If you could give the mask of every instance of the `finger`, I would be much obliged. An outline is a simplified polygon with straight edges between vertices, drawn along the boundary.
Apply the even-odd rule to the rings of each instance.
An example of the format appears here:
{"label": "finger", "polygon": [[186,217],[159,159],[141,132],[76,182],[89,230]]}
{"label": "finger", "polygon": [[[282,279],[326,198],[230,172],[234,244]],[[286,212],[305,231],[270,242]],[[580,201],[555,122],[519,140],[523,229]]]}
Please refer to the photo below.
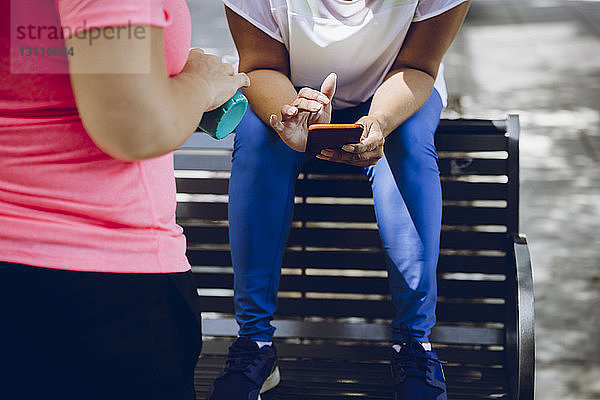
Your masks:
{"label": "finger", "polygon": [[298,98],[292,102],[291,105],[297,107],[297,108],[305,111],[314,112],[318,112],[322,110],[323,106],[323,104],[315,100],[310,100],[303,98]]}
{"label": "finger", "polygon": [[289,105],[285,105],[281,107],[282,118],[283,116],[285,120],[286,117],[292,117],[298,114],[299,110],[297,107]]}
{"label": "finger", "polygon": [[377,147],[377,141],[373,139],[372,139],[368,142],[357,142],[359,143],[346,144],[342,146],[342,150],[343,150],[350,153],[363,153],[363,152],[372,150]]}
{"label": "finger", "polygon": [[320,154],[331,159],[336,160],[347,162],[367,162],[376,163],[383,155],[379,148],[372,151],[354,154],[336,150],[326,149],[322,150]]}
{"label": "finger", "polygon": [[224,63],[221,67],[225,74],[232,76],[234,75],[235,71],[234,67],[230,64]]}
{"label": "finger", "polygon": [[353,150],[346,150],[357,154],[358,154],[375,150],[378,147],[379,143],[378,139],[375,138],[371,139],[368,138],[362,142],[354,144],[353,144],[347,147],[353,147]]}
{"label": "finger", "polygon": [[341,164],[357,166],[362,167],[366,167],[370,165],[363,161],[344,160],[340,159],[334,159],[323,156],[319,154],[315,156],[317,157],[317,158],[322,160]]}
{"label": "finger", "polygon": [[337,76],[335,73],[331,73],[326,77],[321,86],[321,92],[331,100],[333,99],[336,90],[337,80]]}
{"label": "finger", "polygon": [[216,64],[222,64],[220,58],[213,54],[210,54],[204,53],[207,63],[208,62]]}
{"label": "finger", "polygon": [[323,156],[319,154],[315,156],[322,160],[337,163],[355,166],[365,168],[371,165],[375,165],[376,164],[378,160],[371,160],[365,161],[361,160],[355,161],[357,160],[352,160],[334,159]]}
{"label": "finger", "polygon": [[238,87],[249,87],[250,85],[250,78],[244,73],[238,73],[234,75],[235,80]]}
{"label": "finger", "polygon": [[329,104],[330,100],[329,97],[319,91],[309,88],[305,87],[300,90],[298,94],[298,98],[304,98],[310,100],[314,100],[319,102],[325,105]]}
{"label": "finger", "polygon": [[199,55],[205,54],[203,49],[199,48],[190,48],[189,52],[192,53],[197,54],[201,54]]}
{"label": "finger", "polygon": [[285,127],[284,127],[283,123],[279,120],[275,114],[272,114],[270,117],[269,122],[272,128],[279,134],[283,133]]}
{"label": "finger", "polygon": [[366,152],[354,155],[356,156],[356,161],[363,162],[364,162],[370,165],[374,164],[378,161],[383,157],[383,153],[377,149],[375,150]]}
{"label": "finger", "polygon": [[370,138],[368,137],[367,139],[359,143],[352,145],[354,147],[354,151],[353,152],[357,154],[367,152],[373,151],[374,150],[381,145],[381,139],[376,137]]}
{"label": "finger", "polygon": [[347,153],[342,151],[330,149],[323,149],[320,154],[323,156],[327,157],[331,161],[335,160],[340,161],[351,161],[356,160],[356,159],[354,154]]}
{"label": "finger", "polygon": [[351,146],[354,148],[353,152],[357,153],[375,150],[377,147],[382,146],[385,140],[381,131],[377,124],[372,124],[368,127],[368,131],[366,136],[361,138],[360,142]]}

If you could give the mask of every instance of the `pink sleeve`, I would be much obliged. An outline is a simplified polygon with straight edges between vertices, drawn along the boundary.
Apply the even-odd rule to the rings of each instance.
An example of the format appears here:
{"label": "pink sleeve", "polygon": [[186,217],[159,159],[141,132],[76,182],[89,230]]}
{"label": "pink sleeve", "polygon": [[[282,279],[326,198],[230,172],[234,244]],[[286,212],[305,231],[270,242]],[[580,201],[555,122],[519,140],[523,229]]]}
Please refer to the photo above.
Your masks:
{"label": "pink sleeve", "polygon": [[58,9],[62,27],[65,37],[69,37],[79,32],[97,28],[101,28],[109,26],[150,25],[164,28],[168,23],[164,8],[165,0],[57,0]]}

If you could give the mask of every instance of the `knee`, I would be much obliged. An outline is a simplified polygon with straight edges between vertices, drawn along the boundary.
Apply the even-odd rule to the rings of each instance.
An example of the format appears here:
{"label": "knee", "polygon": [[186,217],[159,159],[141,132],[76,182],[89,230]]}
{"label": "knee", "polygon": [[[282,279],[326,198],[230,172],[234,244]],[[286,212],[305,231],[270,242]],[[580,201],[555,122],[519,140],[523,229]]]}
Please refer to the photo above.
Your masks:
{"label": "knee", "polygon": [[239,176],[254,182],[263,181],[276,181],[283,178],[295,177],[302,161],[302,153],[296,152],[283,143],[275,131],[256,116],[249,108],[247,112],[236,131],[232,161],[232,180]]}
{"label": "knee", "polygon": [[234,150],[241,148],[248,148],[252,150],[262,149],[271,145],[279,139],[277,135],[271,127],[267,125],[255,114],[251,108],[248,109],[242,120],[236,129],[235,144]]}
{"label": "knee", "polygon": [[294,152],[291,148],[284,144],[275,131],[261,120],[249,107],[247,111],[237,128],[234,143],[233,159],[234,163],[251,169],[260,167],[261,163],[270,164],[274,162],[281,163],[289,162],[291,166],[295,163],[299,153]]}
{"label": "knee", "polygon": [[432,168],[438,171],[437,163],[438,159],[434,141],[434,129],[409,119],[388,136],[385,143],[384,152],[392,167],[397,164],[403,165],[404,169],[411,171],[417,171],[423,169],[429,170]]}

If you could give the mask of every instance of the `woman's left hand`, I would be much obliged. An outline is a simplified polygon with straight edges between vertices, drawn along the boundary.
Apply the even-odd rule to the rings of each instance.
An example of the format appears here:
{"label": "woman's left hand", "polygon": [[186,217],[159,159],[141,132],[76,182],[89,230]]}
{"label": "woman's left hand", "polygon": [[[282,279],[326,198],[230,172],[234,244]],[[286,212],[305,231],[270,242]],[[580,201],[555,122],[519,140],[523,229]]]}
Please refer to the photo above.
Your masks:
{"label": "woman's left hand", "polygon": [[356,123],[363,126],[363,132],[360,143],[354,144],[344,145],[341,150],[326,149],[321,151],[316,157],[323,160],[347,164],[361,167],[365,167],[376,164],[383,156],[385,139],[380,124],[374,117],[368,116],[363,116]]}

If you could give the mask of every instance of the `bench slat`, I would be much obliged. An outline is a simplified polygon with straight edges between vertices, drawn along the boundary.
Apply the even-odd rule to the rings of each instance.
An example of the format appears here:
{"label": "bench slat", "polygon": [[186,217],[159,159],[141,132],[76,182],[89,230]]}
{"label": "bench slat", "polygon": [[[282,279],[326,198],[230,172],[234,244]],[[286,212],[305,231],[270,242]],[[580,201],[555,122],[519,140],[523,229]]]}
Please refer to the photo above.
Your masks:
{"label": "bench slat", "polygon": [[[360,184],[354,181],[324,180],[298,180],[296,184],[296,195],[302,197],[320,197],[369,198],[373,197],[368,183]],[[507,184],[503,183],[450,181],[442,181],[443,198],[447,200],[507,200]],[[188,193],[222,195],[228,194],[228,178],[199,179],[193,178],[177,178],[177,187],[178,193]]]}
{"label": "bench slat", "polygon": [[[380,247],[380,240],[378,230],[318,228],[292,228],[288,240],[288,246],[309,246],[355,248]],[[447,249],[506,250],[510,244],[506,233],[466,231],[451,231],[442,231],[441,238],[441,248]],[[224,226],[210,226],[181,223],[189,243],[203,243],[224,244],[228,243],[228,228]]]}
{"label": "bench slat", "polygon": [[503,135],[487,135],[478,132],[471,134],[441,134],[436,136],[435,143],[437,151],[449,151],[472,152],[476,152],[483,151],[487,152],[496,151],[506,151],[508,147],[508,138]]}
{"label": "bench slat", "polygon": [[[382,250],[370,251],[372,252],[347,250],[341,251],[311,251],[305,252],[289,250],[284,253],[283,266],[289,268],[296,268],[309,267],[331,269],[385,270],[385,258]],[[479,256],[447,255],[441,254],[438,266],[438,273],[454,272],[498,274],[505,274],[505,258],[501,256]],[[187,256],[192,266],[221,266],[230,267],[232,264],[229,250],[217,249],[197,249],[190,245],[187,252]]]}
{"label": "bench slat", "polygon": [[[353,317],[389,319],[393,314],[393,308],[389,302],[357,300],[321,299],[312,298],[308,299],[285,298],[279,297],[276,317],[311,316],[320,317],[343,318]],[[439,323],[471,322],[475,323],[504,322],[505,308],[503,304],[470,303],[466,302],[458,303],[451,303],[439,302],[437,309],[437,315]],[[203,311],[233,314],[233,301],[232,297],[208,296],[201,295],[200,299]]]}
{"label": "bench slat", "polygon": [[[374,209],[372,205],[319,204],[296,204],[294,208],[294,220],[325,222],[361,222],[372,223],[376,222]],[[458,225],[507,225],[508,217],[506,208],[486,207],[467,207],[445,206],[442,213],[443,219],[443,224]],[[228,219],[227,203],[187,202],[180,202],[177,206],[177,216],[180,220],[186,218],[193,218],[205,220],[219,220],[223,221]]]}
{"label": "bench slat", "polygon": [[506,159],[474,159],[470,158],[466,159],[454,158],[446,158],[440,157],[439,162],[439,167],[441,176],[450,176],[473,175],[481,175],[485,176],[492,175],[507,175],[508,171],[508,164]]}
{"label": "bench slat", "polygon": [[[388,278],[379,277],[318,276],[282,275],[280,279],[279,290],[291,292],[311,292],[357,294],[370,294],[389,295]],[[490,298],[503,299],[506,292],[505,281],[488,281],[452,280],[438,279],[438,293],[439,297],[472,299],[477,298]],[[193,272],[199,287],[210,289],[229,289],[233,287],[233,273],[211,273]]]}
{"label": "bench slat", "polygon": [[448,134],[446,135],[466,134],[464,133],[483,135],[505,135],[507,128],[507,121],[505,120],[464,119],[442,119],[439,124],[436,133],[436,135]]}
{"label": "bench slat", "polygon": [[[275,320],[271,324],[276,327],[275,338],[280,339],[288,338],[323,339],[364,340],[384,342],[392,340],[389,324],[324,322],[319,322],[284,320]],[[472,327],[442,326],[437,325],[432,331],[430,337],[431,341],[440,344],[485,345],[503,345],[504,341],[503,330],[498,328]],[[238,330],[238,326],[234,318],[208,319],[204,318],[203,323],[203,334],[207,336],[234,336]]]}
{"label": "bench slat", "polygon": [[[508,163],[506,159],[488,159],[445,157],[442,155],[439,160],[439,167],[441,176],[484,175],[508,175]],[[226,172],[231,170],[231,152],[210,152],[198,150],[196,151],[177,151],[174,161],[175,170],[200,171],[211,171]],[[356,175],[364,175],[364,168],[352,167],[339,164],[331,165],[327,163],[314,163],[310,162],[301,170],[305,173],[310,174],[333,174]]]}

